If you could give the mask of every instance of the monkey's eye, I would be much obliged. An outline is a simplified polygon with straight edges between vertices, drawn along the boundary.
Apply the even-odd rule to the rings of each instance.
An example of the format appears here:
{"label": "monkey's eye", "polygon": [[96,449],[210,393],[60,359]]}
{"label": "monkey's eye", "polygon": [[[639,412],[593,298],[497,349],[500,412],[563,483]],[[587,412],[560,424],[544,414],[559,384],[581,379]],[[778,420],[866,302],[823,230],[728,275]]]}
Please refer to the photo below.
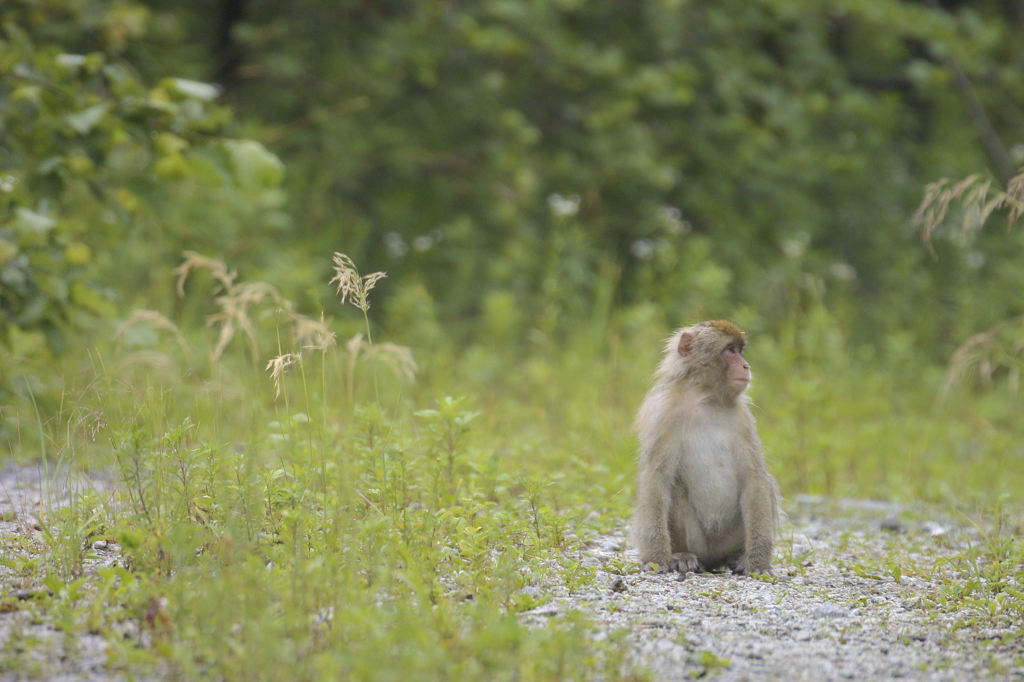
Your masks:
{"label": "monkey's eye", "polygon": [[733,343],[735,344],[730,344],[725,348],[723,352],[727,354],[737,354],[742,355],[744,349],[743,346]]}

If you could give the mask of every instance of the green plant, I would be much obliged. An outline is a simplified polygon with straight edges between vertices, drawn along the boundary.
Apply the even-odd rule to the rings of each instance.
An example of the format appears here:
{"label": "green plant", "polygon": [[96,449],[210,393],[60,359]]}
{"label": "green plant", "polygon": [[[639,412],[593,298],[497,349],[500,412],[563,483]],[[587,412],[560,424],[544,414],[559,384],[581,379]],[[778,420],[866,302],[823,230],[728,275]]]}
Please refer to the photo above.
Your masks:
{"label": "green plant", "polygon": [[419,410],[414,414],[425,422],[433,454],[441,465],[440,470],[444,472],[450,494],[454,494],[456,481],[455,476],[455,464],[462,438],[470,429],[470,424],[478,417],[479,413],[463,409],[466,399],[462,397],[456,398],[445,396],[438,399],[438,409]]}
{"label": "green plant", "polygon": [[[230,111],[215,104],[219,92],[216,86],[175,77],[147,83],[123,56],[124,43],[139,40],[146,34],[149,11],[140,5],[124,3],[117,12],[91,3],[60,7],[18,1],[7,9],[0,31],[0,127],[5,153],[0,165],[0,341],[10,344],[12,333],[42,333],[52,351],[64,350],[68,325],[80,327],[87,317],[113,317],[116,296],[130,297],[164,256],[177,250],[176,236],[199,246],[212,240],[183,228],[167,240],[167,227],[206,222],[202,201],[195,203],[190,221],[169,220],[168,197],[183,192],[216,194],[227,203],[261,205],[266,216],[282,197],[268,196],[282,180],[281,163],[256,141],[223,140],[216,136],[230,120]],[[81,26],[96,23],[97,41],[88,45],[58,38],[49,30],[67,20]],[[160,234],[163,248],[145,250],[137,247]],[[252,226],[267,220],[257,217]]]}
{"label": "green plant", "polygon": [[[913,218],[913,223],[920,228],[923,242],[930,253],[937,258],[933,242],[946,224],[951,206],[958,204],[962,218],[959,232],[955,237],[962,248],[968,247],[993,214],[1002,211],[1006,213],[1007,231],[1019,224],[1024,213],[1024,171],[1009,179],[1005,189],[1001,189],[991,180],[975,173],[956,183],[943,179],[926,186],[924,196]],[[973,379],[985,386],[991,386],[996,373],[1005,373],[1008,387],[1014,394],[1019,390],[1024,369],[1024,316],[1014,316],[973,335],[960,345],[952,356],[940,396],[945,399],[952,388]]]}

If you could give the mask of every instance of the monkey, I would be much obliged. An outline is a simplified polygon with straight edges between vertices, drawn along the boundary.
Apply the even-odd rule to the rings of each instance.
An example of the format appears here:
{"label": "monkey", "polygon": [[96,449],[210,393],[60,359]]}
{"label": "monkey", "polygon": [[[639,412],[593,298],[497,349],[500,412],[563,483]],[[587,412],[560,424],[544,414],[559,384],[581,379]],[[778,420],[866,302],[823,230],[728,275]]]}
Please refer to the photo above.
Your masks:
{"label": "monkey", "polygon": [[744,355],[747,335],[735,324],[726,320],[711,320],[676,330],[668,339],[652,385],[637,414],[635,424],[639,442],[636,504],[631,537],[644,567],[679,572],[710,570],[728,565],[736,574],[769,573],[776,527],[779,519],[777,483],[767,469],[746,391],[753,375]]}

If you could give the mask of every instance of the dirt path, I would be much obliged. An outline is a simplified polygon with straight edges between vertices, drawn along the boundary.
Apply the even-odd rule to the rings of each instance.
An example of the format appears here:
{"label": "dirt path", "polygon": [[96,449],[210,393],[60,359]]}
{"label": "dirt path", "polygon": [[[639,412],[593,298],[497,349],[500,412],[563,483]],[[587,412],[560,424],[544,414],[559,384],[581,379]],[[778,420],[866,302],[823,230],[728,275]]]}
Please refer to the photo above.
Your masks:
{"label": "dirt path", "polygon": [[[1024,637],[1002,644],[1000,640],[1023,627],[1008,620],[975,628],[958,625],[979,615],[969,607],[942,609],[933,604],[945,590],[958,590],[970,577],[964,573],[963,558],[984,541],[980,530],[882,503],[799,498],[792,506],[777,553],[776,581],[772,583],[725,574],[616,574],[616,565],[624,559],[635,562],[635,552],[622,550],[622,537],[600,538],[579,560],[597,569],[595,587],[557,598],[526,615],[535,624],[572,608],[591,614],[605,637],[618,628],[625,628],[631,663],[648,666],[658,680],[691,679],[709,674],[724,680],[766,680],[898,679],[931,680],[1024,679]],[[1022,573],[1018,570],[1015,587],[1020,592]]]}
{"label": "dirt path", "polygon": [[[811,680],[868,679],[955,680],[1024,679],[1024,637],[1010,638],[1023,627],[1007,618],[983,619],[981,625],[963,626],[978,616],[977,602],[953,601],[938,607],[944,593],[957,593],[972,579],[973,549],[984,545],[984,533],[965,519],[954,521],[934,514],[883,503],[797,498],[791,505],[777,550],[774,582],[719,574],[664,575],[628,572],[636,554],[622,548],[622,537],[600,537],[573,558],[595,573],[591,586],[570,593],[561,579],[533,588],[538,598],[553,597],[546,604],[522,615],[527,624],[542,625],[552,616],[574,609],[590,614],[597,624],[599,638],[623,634],[618,646],[628,646],[627,665],[648,667],[657,680],[679,680],[707,676],[725,680]],[[71,637],[38,622],[33,614],[32,593],[40,588],[17,561],[47,560],[38,516],[78,491],[103,489],[103,483],[50,473],[50,486],[39,469],[7,466],[0,471],[0,553],[0,661],[17,664],[17,676],[54,680],[107,680],[105,642],[100,635],[81,634]],[[117,547],[104,544],[90,551],[86,571],[118,561]],[[1011,581],[1013,590],[1024,591],[1022,568]],[[561,575],[562,564],[552,559],[551,576]]]}

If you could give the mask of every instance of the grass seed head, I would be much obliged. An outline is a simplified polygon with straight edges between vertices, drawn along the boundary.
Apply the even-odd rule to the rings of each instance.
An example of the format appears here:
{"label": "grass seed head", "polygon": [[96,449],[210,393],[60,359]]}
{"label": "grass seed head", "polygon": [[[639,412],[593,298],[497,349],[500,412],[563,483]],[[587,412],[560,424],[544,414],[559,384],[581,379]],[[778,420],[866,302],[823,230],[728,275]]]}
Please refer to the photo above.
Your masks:
{"label": "grass seed head", "polygon": [[336,251],[333,256],[335,276],[330,280],[330,284],[338,283],[336,292],[342,303],[350,302],[365,313],[370,307],[368,299],[368,294],[374,287],[379,280],[388,276],[383,272],[377,272],[361,277],[351,257]]}
{"label": "grass seed head", "polygon": [[291,365],[301,361],[301,353],[286,353],[271,359],[266,366],[265,370],[269,372],[274,383],[275,389],[275,399],[280,396],[281,379]]}

